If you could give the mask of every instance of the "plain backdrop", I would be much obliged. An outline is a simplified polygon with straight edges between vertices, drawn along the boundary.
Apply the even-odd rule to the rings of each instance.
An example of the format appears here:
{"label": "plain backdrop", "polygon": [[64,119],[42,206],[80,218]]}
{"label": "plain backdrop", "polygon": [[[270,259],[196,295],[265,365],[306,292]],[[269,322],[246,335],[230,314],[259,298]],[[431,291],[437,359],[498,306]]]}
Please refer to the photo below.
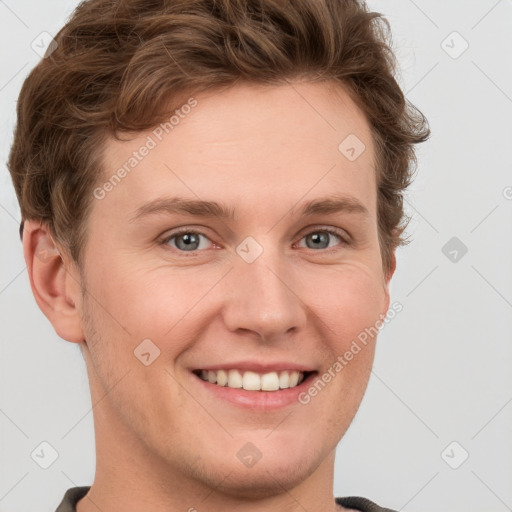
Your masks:
{"label": "plain backdrop", "polygon": [[[398,251],[398,268],[391,286],[392,300],[401,302],[403,310],[380,332],[374,369],[359,413],[338,447],[334,488],[336,496],[362,495],[395,510],[441,512],[504,512],[512,509],[512,262],[512,78],[512,2],[508,0],[393,0],[372,0],[369,6],[389,18],[401,71],[400,82],[409,99],[422,110],[430,122],[432,138],[419,148],[417,178],[407,197],[407,211],[412,217],[408,231],[413,242]],[[0,109],[0,248],[0,306],[1,346],[0,369],[0,512],[53,512],[68,487],[92,484],[95,465],[92,413],[84,362],[76,345],[61,340],[37,306],[31,293],[19,238],[19,209],[5,164],[12,139],[16,100],[23,80],[40,58],[31,45],[42,32],[56,33],[78,2],[70,0],[0,0]],[[44,470],[30,456],[45,441],[59,453],[56,462]]]}

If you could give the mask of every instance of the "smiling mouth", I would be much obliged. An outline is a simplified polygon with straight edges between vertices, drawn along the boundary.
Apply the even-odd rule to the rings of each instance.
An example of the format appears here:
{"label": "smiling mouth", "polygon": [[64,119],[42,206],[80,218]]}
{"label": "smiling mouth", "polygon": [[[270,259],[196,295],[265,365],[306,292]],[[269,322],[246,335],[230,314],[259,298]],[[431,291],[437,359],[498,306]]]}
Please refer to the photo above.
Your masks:
{"label": "smiling mouth", "polygon": [[250,391],[280,391],[278,390],[293,388],[299,385],[307,378],[315,372],[305,372],[292,370],[278,371],[263,373],[233,369],[225,370],[203,370],[199,369],[192,372],[204,381],[223,387],[227,387],[235,389],[242,389]]}

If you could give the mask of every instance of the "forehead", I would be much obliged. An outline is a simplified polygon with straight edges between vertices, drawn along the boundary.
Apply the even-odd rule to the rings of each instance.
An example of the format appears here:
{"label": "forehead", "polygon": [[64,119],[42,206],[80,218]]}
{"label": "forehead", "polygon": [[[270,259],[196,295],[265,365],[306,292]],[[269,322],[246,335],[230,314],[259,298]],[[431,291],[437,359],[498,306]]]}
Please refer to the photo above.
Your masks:
{"label": "forehead", "polygon": [[[234,197],[251,207],[260,204],[277,207],[287,197],[293,202],[335,192],[351,192],[374,214],[376,190],[374,164],[374,151],[370,129],[365,117],[341,86],[327,82],[317,83],[305,82],[274,86],[250,84],[239,84],[228,89],[199,94],[183,104],[188,106],[169,113],[169,122],[124,141],[107,140],[104,154],[105,171],[99,185],[112,181],[101,207],[134,212],[142,202],[167,195],[209,199]],[[123,168],[122,179],[110,179]]]}

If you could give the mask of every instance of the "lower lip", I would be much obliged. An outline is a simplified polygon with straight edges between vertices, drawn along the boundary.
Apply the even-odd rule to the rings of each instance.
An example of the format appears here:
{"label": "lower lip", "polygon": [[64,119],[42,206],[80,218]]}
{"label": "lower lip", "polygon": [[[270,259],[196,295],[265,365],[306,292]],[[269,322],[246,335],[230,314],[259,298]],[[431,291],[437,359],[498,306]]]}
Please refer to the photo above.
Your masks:
{"label": "lower lip", "polygon": [[273,391],[249,391],[242,388],[232,388],[225,386],[220,386],[203,380],[192,372],[192,377],[208,392],[221,399],[232,403],[242,408],[263,411],[267,411],[276,410],[294,404],[300,404],[299,399],[299,395],[309,387],[317,372],[312,372],[300,385],[290,388]]}

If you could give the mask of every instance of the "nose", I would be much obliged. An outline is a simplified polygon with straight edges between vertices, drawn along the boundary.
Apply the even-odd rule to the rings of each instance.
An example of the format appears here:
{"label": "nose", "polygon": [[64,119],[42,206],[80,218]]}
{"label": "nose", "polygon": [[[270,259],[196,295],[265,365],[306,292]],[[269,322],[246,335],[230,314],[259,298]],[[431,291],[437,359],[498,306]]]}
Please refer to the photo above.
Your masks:
{"label": "nose", "polygon": [[300,330],[306,323],[307,314],[304,302],[300,295],[300,287],[292,267],[284,261],[282,255],[277,254],[277,250],[271,253],[267,250],[250,264],[241,258],[236,258],[235,267],[229,274],[227,286],[224,290],[224,299],[223,317],[226,327],[233,332],[238,332],[248,331],[258,336],[259,341],[271,342],[283,336]]}

